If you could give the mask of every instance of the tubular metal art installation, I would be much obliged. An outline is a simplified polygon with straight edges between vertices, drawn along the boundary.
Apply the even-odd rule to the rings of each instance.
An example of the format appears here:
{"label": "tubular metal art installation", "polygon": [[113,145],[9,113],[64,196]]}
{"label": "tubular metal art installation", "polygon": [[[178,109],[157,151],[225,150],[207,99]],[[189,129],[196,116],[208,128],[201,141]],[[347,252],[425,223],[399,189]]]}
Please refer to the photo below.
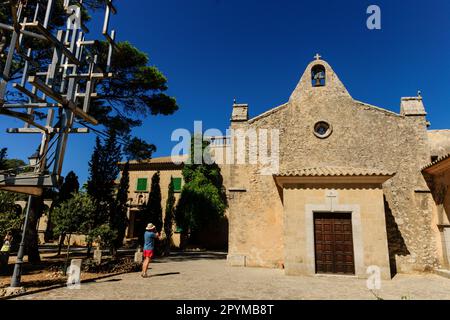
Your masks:
{"label": "tubular metal art installation", "polygon": [[[24,255],[25,237],[34,196],[41,196],[45,188],[59,188],[61,183],[61,174],[69,134],[88,133],[88,128],[75,128],[74,123],[97,125],[98,121],[89,114],[92,103],[97,96],[96,90],[98,83],[112,77],[111,62],[115,46],[115,31],[109,29],[111,15],[117,12],[112,0],[105,0],[105,14],[102,33],[105,38],[108,49],[104,63],[99,63],[102,45],[99,40],[86,40],[86,35],[89,31],[82,21],[82,14],[85,10],[82,0],[28,0],[11,0],[0,3],[11,7],[11,24],[0,23],[0,115],[12,117],[25,122],[24,128],[8,128],[7,133],[26,134],[40,134],[42,138],[37,153],[37,158],[28,170],[17,169],[0,172],[0,189],[29,195],[22,236],[11,284],[12,289],[20,286],[21,270]],[[64,28],[56,28],[51,26],[52,13],[61,2],[68,18]],[[50,50],[48,63],[37,62],[34,55],[43,45]],[[11,76],[13,68],[20,68],[19,79]]]}
{"label": "tubular metal art installation", "polygon": [[[102,32],[109,47],[106,64],[100,65],[98,53],[100,42],[96,40],[87,40],[86,35],[89,31],[82,21],[83,1],[64,0],[64,9],[67,15],[67,23],[63,29],[50,28],[51,17],[57,3],[57,0],[10,0],[2,4],[11,6],[12,25],[0,23],[0,57],[2,71],[0,81],[0,114],[25,121],[24,128],[9,128],[6,132],[17,134],[42,134],[42,139],[38,149],[38,159],[31,172],[10,171],[0,172],[0,189],[39,196],[45,188],[58,188],[69,134],[89,133],[87,128],[74,128],[76,122],[95,125],[99,122],[89,114],[92,101],[97,97],[96,88],[98,83],[113,76],[110,70],[112,57],[115,46],[115,30],[109,31],[111,14],[117,14],[112,0],[105,0],[105,14]],[[34,46],[42,46],[42,42],[54,52],[48,64],[42,65],[33,59]],[[18,64],[23,66],[20,79],[15,80],[11,78],[12,66]],[[15,96],[14,91],[26,99],[11,102],[8,97]],[[32,12],[30,8],[35,9],[31,17],[25,13]],[[7,38],[10,38],[9,45],[5,43]],[[35,39],[40,41],[26,41]]]}

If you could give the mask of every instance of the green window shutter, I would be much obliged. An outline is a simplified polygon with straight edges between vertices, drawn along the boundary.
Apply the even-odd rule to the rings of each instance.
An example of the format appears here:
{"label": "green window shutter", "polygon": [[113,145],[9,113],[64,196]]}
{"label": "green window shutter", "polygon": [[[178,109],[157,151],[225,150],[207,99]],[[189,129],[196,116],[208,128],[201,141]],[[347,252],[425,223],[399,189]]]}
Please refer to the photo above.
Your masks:
{"label": "green window shutter", "polygon": [[183,229],[181,227],[177,226],[175,232],[176,233],[182,233],[183,231]]}
{"label": "green window shutter", "polygon": [[137,181],[137,191],[141,191],[142,192],[147,191],[147,178],[139,178]]}
{"label": "green window shutter", "polygon": [[182,178],[173,178],[174,191],[177,192],[181,192],[182,188]]}

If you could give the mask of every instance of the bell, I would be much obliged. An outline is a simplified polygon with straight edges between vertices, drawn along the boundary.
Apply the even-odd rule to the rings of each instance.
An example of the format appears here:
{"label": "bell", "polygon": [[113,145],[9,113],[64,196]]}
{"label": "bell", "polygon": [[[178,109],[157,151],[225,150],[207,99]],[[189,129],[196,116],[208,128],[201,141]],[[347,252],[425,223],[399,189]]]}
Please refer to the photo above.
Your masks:
{"label": "bell", "polygon": [[315,74],[314,77],[315,82],[314,86],[322,86],[321,80],[325,78],[323,72],[319,72]]}
{"label": "bell", "polygon": [[315,78],[315,82],[314,86],[321,86],[321,79],[319,78]]}

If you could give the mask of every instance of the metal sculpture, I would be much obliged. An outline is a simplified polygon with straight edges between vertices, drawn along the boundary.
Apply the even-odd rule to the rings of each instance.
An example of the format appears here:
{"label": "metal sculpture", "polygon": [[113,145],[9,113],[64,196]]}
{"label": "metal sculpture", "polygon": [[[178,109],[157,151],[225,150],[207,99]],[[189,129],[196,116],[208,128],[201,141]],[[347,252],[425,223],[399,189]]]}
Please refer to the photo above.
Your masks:
{"label": "metal sculpture", "polygon": [[[0,23],[0,80],[0,115],[12,117],[25,122],[24,128],[8,128],[7,133],[26,134],[38,134],[42,136],[38,151],[37,161],[31,165],[32,170],[16,170],[0,172],[0,189],[27,194],[29,195],[21,241],[10,287],[20,287],[21,269],[24,255],[25,237],[34,196],[41,196],[45,188],[59,188],[61,181],[61,175],[68,138],[70,134],[90,132],[87,128],[74,128],[75,122],[97,125],[98,121],[89,114],[92,101],[97,97],[96,88],[98,82],[111,77],[111,61],[115,44],[115,31],[109,32],[110,16],[117,13],[112,0],[105,0],[105,14],[102,34],[106,39],[109,48],[104,69],[99,63],[99,58],[94,49],[99,45],[99,40],[90,41],[85,38],[89,31],[82,21],[83,1],[63,0],[63,6],[67,16],[67,22],[64,28],[54,30],[50,25],[52,15],[58,0],[10,0],[2,3],[11,7],[11,25]],[[52,56],[49,63],[42,65],[33,59],[35,51],[42,42],[52,50]],[[17,81],[11,78],[13,64],[23,63],[22,77]],[[26,101],[10,102],[7,93],[12,91],[19,93],[22,97],[26,97]],[[34,8],[34,15],[30,16],[26,12],[30,12],[29,8]],[[7,43],[7,32],[10,36],[9,47]],[[38,41],[27,41],[27,37]]]}
{"label": "metal sculpture", "polygon": [[[90,41],[85,38],[89,31],[82,21],[83,1],[64,0],[64,9],[67,15],[67,22],[64,28],[54,30],[50,26],[51,17],[56,5],[56,0],[10,0],[12,25],[0,24],[0,55],[3,54],[0,83],[0,114],[25,121],[24,128],[8,128],[7,133],[24,134],[41,134],[42,138],[38,149],[39,157],[31,172],[15,171],[0,172],[0,189],[18,192],[36,196],[41,195],[44,189],[58,187],[61,181],[61,174],[69,134],[89,133],[88,128],[74,128],[75,121],[93,125],[99,122],[89,114],[92,101],[97,97],[96,86],[99,82],[113,76],[110,72],[112,55],[115,47],[115,31],[109,31],[111,14],[117,14],[112,0],[105,0],[105,15],[102,33],[108,44],[109,48],[106,66],[101,67],[98,62],[99,57],[95,50],[99,45],[99,40]],[[25,37],[43,42],[53,50],[51,62],[42,66],[33,59],[34,45],[38,45],[36,41],[26,41]],[[14,63],[23,63],[23,69],[21,79],[17,81],[11,79],[11,69]],[[28,101],[12,102],[8,101],[7,90],[19,93]],[[34,8],[34,15],[31,17],[24,13],[27,6]],[[5,44],[7,31],[10,35],[9,45]],[[46,110],[46,115],[42,121],[42,113]]]}

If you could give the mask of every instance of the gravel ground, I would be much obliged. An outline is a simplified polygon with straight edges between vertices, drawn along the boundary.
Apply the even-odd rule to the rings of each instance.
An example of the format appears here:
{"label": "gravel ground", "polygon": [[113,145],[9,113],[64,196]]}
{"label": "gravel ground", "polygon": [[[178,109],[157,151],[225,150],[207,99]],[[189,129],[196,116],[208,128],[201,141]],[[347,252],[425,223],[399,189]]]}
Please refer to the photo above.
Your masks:
{"label": "gravel ground", "polygon": [[[177,254],[165,259],[157,260],[151,264],[150,277],[142,280],[139,273],[130,273],[91,283],[82,284],[80,290],[73,290],[62,288],[22,297],[18,299],[93,300],[135,300],[170,300],[174,299],[191,300],[197,299],[202,300],[216,299],[220,300],[243,299],[268,300],[273,299],[299,300],[308,299],[325,299],[329,300],[342,299],[376,299],[375,295],[366,288],[366,280],[350,277],[331,276],[301,277],[285,276],[283,270],[255,268],[238,268],[228,267],[225,260],[225,254],[210,252],[205,253]],[[433,274],[416,274],[414,275],[397,275],[392,281],[383,281],[381,290],[375,293],[383,299],[409,299],[413,300],[426,299],[450,300],[450,280]]]}

